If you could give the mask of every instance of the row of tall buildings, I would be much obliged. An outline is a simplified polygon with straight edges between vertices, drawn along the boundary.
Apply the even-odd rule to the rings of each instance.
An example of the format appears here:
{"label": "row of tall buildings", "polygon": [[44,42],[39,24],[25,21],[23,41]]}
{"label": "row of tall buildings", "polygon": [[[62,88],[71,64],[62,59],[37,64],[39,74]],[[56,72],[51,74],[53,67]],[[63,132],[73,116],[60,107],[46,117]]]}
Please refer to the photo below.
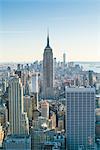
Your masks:
{"label": "row of tall buildings", "polygon": [[[83,88],[66,88],[66,141],[68,150],[87,149],[95,149],[95,89],[93,88],[85,88],[81,87]],[[28,120],[27,115],[24,111],[23,113],[23,100],[22,85],[19,78],[17,77],[13,77],[10,82],[9,95],[9,114],[10,130],[10,134],[20,134],[18,135],[25,134],[29,134]],[[49,103],[45,101],[41,104],[41,114],[44,118],[49,119]],[[44,121],[42,125],[45,127],[47,127],[47,126],[44,119]],[[53,126],[56,127],[56,126],[57,125]]]}
{"label": "row of tall buildings", "polygon": [[[96,113],[99,116],[100,113],[96,111],[96,104],[99,108],[98,98],[96,94],[100,93],[99,84],[100,80],[99,78],[99,74],[97,74],[92,71],[85,71],[78,65],[74,66],[72,62],[66,65],[66,57],[64,53],[63,58],[63,63],[57,63],[55,58],[53,58],[53,51],[49,43],[49,33],[47,39],[47,44],[44,50],[43,57],[43,61],[39,64],[36,62],[30,65],[25,65],[25,66],[18,64],[16,69],[7,68],[7,72],[4,70],[0,76],[4,76],[1,82],[0,87],[0,122],[1,124],[0,129],[0,133],[2,140],[4,137],[3,148],[6,150],[18,149],[23,150],[46,150],[92,150],[96,150],[96,141],[95,143],[96,136],[95,132],[96,128],[96,121],[99,123],[100,118],[96,118]],[[98,139],[100,136],[99,131],[98,133]],[[98,131],[100,130],[100,126],[98,126]]]}
{"label": "row of tall buildings", "polygon": [[[71,150],[82,150],[91,149],[89,150],[95,149],[95,88],[91,88],[93,87],[93,78],[92,76],[93,72],[91,71],[89,71],[89,83],[90,87],[89,88],[81,87],[67,88],[65,89],[66,99],[66,141],[67,145],[66,149]],[[45,99],[52,99],[53,97],[53,57],[53,53],[51,48],[49,44],[49,37],[48,35],[47,41],[47,45],[44,51],[43,64],[43,84],[44,92],[43,90],[44,98]],[[63,56],[64,64],[64,66],[66,62],[65,58],[65,54]]]}

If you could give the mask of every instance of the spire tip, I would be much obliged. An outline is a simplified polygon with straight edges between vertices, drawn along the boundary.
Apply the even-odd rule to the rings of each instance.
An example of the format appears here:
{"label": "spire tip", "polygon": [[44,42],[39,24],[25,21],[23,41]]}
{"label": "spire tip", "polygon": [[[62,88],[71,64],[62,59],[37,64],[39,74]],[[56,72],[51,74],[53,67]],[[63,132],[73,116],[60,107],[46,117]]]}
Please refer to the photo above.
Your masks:
{"label": "spire tip", "polygon": [[49,47],[49,28],[47,31],[47,47]]}

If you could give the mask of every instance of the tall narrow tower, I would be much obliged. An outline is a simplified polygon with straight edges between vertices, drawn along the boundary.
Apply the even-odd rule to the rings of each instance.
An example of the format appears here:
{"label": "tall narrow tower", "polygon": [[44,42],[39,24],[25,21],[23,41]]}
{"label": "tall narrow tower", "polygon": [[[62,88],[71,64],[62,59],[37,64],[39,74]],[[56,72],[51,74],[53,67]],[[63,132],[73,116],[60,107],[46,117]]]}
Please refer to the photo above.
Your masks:
{"label": "tall narrow tower", "polygon": [[66,60],[66,55],[67,54],[63,53],[63,65],[65,68]]}
{"label": "tall narrow tower", "polygon": [[49,44],[49,34],[48,32],[47,41],[47,45],[45,49],[44,48],[43,61],[43,98],[46,99],[52,99],[53,97],[53,53],[51,48]]}
{"label": "tall narrow tower", "polygon": [[23,112],[23,90],[21,81],[18,76],[14,76],[10,78],[9,87],[9,115],[10,129],[10,133],[13,134],[21,134],[21,128],[22,130],[21,123],[21,116]]}

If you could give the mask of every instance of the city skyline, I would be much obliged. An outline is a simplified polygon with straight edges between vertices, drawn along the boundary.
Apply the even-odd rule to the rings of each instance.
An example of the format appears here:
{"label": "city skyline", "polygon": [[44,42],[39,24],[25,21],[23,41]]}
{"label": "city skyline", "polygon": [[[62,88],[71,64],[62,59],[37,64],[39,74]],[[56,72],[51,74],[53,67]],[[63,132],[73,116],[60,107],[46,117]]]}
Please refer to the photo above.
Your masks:
{"label": "city skyline", "polygon": [[58,0],[52,1],[40,0],[22,0],[18,1],[6,0],[1,0],[0,3],[0,62],[19,62],[24,61],[43,60],[43,53],[46,43],[47,29],[49,26],[50,34],[50,44],[53,50],[54,56],[58,59],[62,60],[63,53],[66,53],[68,61],[99,61],[100,53],[100,27],[99,29],[100,23],[100,9],[99,11],[100,2],[97,0],[86,0],[82,1],[76,0],[62,0],[64,1]]}

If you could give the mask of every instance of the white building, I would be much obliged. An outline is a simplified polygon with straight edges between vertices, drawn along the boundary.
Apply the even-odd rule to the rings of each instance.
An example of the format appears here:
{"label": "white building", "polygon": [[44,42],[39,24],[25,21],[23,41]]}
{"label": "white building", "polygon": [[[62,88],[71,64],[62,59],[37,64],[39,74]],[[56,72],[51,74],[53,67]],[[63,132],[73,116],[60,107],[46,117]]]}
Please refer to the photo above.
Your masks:
{"label": "white building", "polygon": [[[21,81],[19,77],[18,76],[14,76],[10,78],[9,85],[9,116],[10,130],[10,134],[24,134],[23,131],[22,127],[23,109],[23,89]],[[27,123],[27,120],[26,121]]]}
{"label": "white building", "polygon": [[31,120],[32,120],[32,108],[33,110],[32,105],[32,98],[30,96],[26,95],[24,97],[24,112],[27,112],[28,119]]}
{"label": "white building", "polygon": [[38,93],[39,92],[39,88],[38,81],[39,83],[38,79],[38,75],[39,77],[38,73],[33,73],[35,74],[32,74],[31,78],[30,91],[33,93]]}
{"label": "white building", "polygon": [[49,103],[47,101],[43,101],[41,104],[41,116],[49,119]]}
{"label": "white building", "polygon": [[31,94],[35,94],[37,103],[37,109],[38,107],[38,100],[39,86],[39,74],[38,73],[34,73],[33,75],[32,73],[30,85],[30,90]]}
{"label": "white building", "polygon": [[66,62],[66,55],[67,54],[63,53],[63,68],[65,68]]}
{"label": "white building", "polygon": [[22,130],[22,134],[29,134],[29,123],[27,115],[27,113],[25,112],[22,113],[21,123],[22,127],[21,125]]}

